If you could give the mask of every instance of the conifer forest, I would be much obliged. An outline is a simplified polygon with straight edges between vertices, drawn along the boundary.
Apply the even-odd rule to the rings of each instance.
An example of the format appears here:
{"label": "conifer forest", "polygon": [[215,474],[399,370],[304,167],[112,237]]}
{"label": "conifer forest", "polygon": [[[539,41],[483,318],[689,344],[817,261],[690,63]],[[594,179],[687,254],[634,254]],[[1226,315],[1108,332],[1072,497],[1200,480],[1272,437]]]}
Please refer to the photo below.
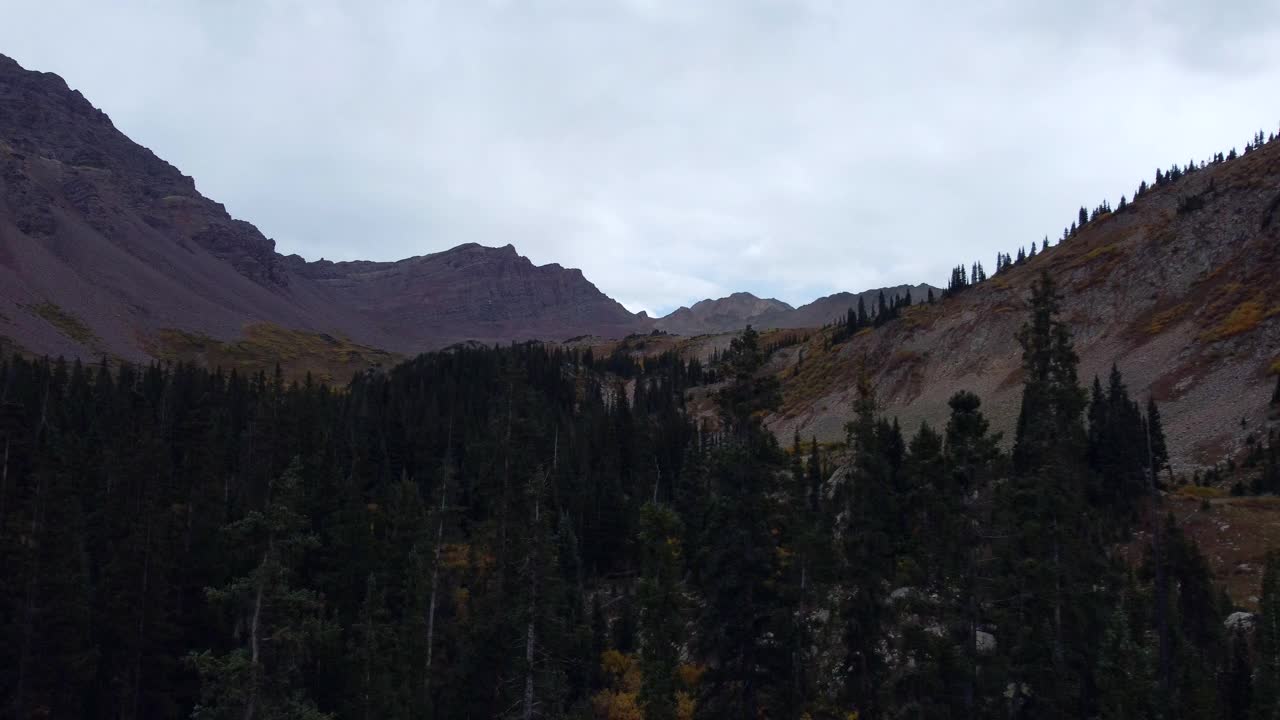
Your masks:
{"label": "conifer forest", "polygon": [[[992,432],[977,394],[955,393],[946,425],[907,427],[882,413],[870,380],[859,379],[844,442],[777,441],[761,420],[782,399],[760,338],[750,327],[707,364],[670,353],[639,360],[550,345],[461,346],[359,374],[340,387],[274,373],[241,374],[180,363],[83,363],[5,354],[0,365],[0,718],[390,719],[981,718],[1232,719],[1280,717],[1280,555],[1269,556],[1256,613],[1245,621],[1160,498],[1171,477],[1158,405],[1128,393],[1122,364],[1104,378],[1081,377],[1060,293],[1047,273],[1033,287],[1021,333],[1023,399],[1013,438]],[[1262,442],[1256,492],[1280,488],[1276,442]],[[690,388],[713,387],[715,418],[696,416],[685,403]]]}

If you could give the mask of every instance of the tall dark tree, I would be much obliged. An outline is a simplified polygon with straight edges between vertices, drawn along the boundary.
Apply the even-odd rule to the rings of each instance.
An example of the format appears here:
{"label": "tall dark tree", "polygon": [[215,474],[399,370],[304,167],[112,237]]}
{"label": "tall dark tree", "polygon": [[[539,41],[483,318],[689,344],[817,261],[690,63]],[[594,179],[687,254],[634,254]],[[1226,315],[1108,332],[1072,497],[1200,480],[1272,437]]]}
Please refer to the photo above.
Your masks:
{"label": "tall dark tree", "polygon": [[310,649],[335,629],[323,619],[323,602],[315,591],[293,586],[293,577],[306,552],[319,543],[308,530],[309,520],[297,511],[302,485],[301,464],[296,460],[280,478],[268,484],[265,506],[226,526],[228,540],[258,559],[250,571],[222,587],[207,591],[212,604],[226,609],[241,640],[224,653],[208,651],[192,656],[202,680],[202,698],[193,715],[197,720],[244,719],[325,718],[306,694],[302,678]]}
{"label": "tall dark tree", "polygon": [[1272,550],[1267,553],[1262,583],[1256,639],[1258,650],[1258,662],[1256,667],[1253,697],[1253,713],[1256,718],[1272,718],[1280,714],[1280,551]]}
{"label": "tall dark tree", "polygon": [[1005,622],[1024,629],[1011,640],[1009,673],[1016,691],[1008,704],[1013,716],[1073,717],[1088,711],[1084,694],[1091,682],[1094,648],[1079,639],[1101,634],[1103,600],[1092,591],[1105,570],[1097,565],[1104,554],[1089,523],[1086,502],[1086,435],[1082,417],[1086,397],[1077,380],[1077,360],[1068,326],[1060,318],[1060,298],[1052,278],[1045,271],[1031,289],[1030,316],[1019,332],[1024,380],[1023,395],[1012,454],[1013,476],[1001,489],[999,518],[1004,539],[997,548],[1001,571],[1001,591],[1010,597]]}
{"label": "tall dark tree", "polygon": [[639,703],[647,720],[675,720],[677,705],[677,673],[684,630],[680,581],[682,566],[679,519],[670,509],[650,503],[641,510],[640,539],[642,546],[642,577],[639,588],[641,641],[640,646],[642,683],[639,694]]}
{"label": "tall dark tree", "polygon": [[898,518],[894,501],[894,482],[887,429],[878,421],[876,398],[865,371],[858,378],[853,420],[847,426],[848,445],[851,451],[850,476],[841,491],[840,501],[847,521],[841,531],[843,539],[842,565],[854,589],[850,600],[844,609],[846,662],[850,670],[846,682],[846,699],[851,706],[872,716],[878,711],[885,670],[884,659],[879,651],[880,638],[887,618],[884,608],[884,584],[894,572],[894,524]]}
{"label": "tall dark tree", "polygon": [[774,578],[778,570],[777,541],[770,522],[776,515],[774,491],[779,473],[785,471],[785,457],[771,434],[764,429],[758,413],[776,406],[779,400],[776,380],[759,372],[765,360],[758,346],[758,335],[749,327],[730,344],[730,384],[716,395],[721,418],[727,432],[721,444],[709,455],[707,469],[709,493],[707,515],[695,577],[704,602],[699,624],[701,652],[718,660],[705,677],[698,702],[700,713],[708,717],[755,717],[760,713],[781,712],[783,699],[778,690],[791,687],[787,649],[767,640],[787,611]]}

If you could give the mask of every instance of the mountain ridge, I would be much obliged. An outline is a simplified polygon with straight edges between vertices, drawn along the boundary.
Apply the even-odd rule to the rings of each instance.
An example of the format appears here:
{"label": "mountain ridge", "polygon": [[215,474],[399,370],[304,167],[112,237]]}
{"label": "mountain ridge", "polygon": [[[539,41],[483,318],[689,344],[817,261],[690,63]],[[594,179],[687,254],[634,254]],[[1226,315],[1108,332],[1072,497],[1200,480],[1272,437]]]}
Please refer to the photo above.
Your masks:
{"label": "mountain ridge", "polygon": [[580,270],[555,263],[535,265],[511,244],[494,248],[468,242],[443,250],[391,261],[309,261],[297,254],[284,255],[253,223],[232,217],[223,205],[199,193],[194,179],[120,132],[107,115],[55,74],[28,70],[0,54],[0,280],[0,338],[34,353],[87,358],[109,355],[135,360],[183,354],[183,348],[166,347],[167,339],[191,336],[224,343],[246,338],[251,327],[269,326],[316,335],[339,335],[359,345],[405,354],[431,350],[467,341],[559,340],[573,336],[619,337],[659,329],[690,334],[736,329],[756,319],[782,324],[795,307],[742,292],[717,301],[705,300],[661,319],[630,312],[591,283]]}

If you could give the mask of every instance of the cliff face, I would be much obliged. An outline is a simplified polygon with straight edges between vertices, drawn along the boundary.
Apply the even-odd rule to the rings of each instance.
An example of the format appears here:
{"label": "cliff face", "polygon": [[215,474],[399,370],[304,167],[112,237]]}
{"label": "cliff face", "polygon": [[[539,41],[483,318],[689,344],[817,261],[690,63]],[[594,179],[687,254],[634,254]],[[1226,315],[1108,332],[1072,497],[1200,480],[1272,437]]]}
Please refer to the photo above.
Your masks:
{"label": "cliff face", "polygon": [[[886,413],[898,416],[909,433],[924,420],[938,428],[947,420],[947,399],[961,388],[979,393],[995,428],[1012,437],[1021,392],[1020,351],[1015,334],[1024,320],[1031,283],[1045,270],[1059,283],[1065,315],[1073,328],[1082,384],[1106,375],[1113,363],[1120,368],[1133,396],[1144,402],[1149,394],[1159,403],[1176,463],[1215,462],[1266,423],[1267,406],[1280,369],[1280,141],[1233,160],[1215,164],[1152,190],[1122,210],[1107,213],[1088,223],[1077,235],[945,301],[909,308],[901,319],[827,350],[818,337],[809,344],[798,372],[782,372],[786,407],[770,423],[785,438],[793,431],[829,439],[840,437],[852,403],[853,380],[861,366],[871,374]],[[792,364],[801,352],[792,348]]]}
{"label": "cliff face", "polygon": [[649,320],[631,314],[576,272],[553,265],[536,267],[509,247],[498,249],[470,245],[394,263],[307,263],[297,256],[283,257],[253,224],[231,218],[222,205],[199,194],[192,179],[120,133],[106,116],[54,74],[30,72],[0,55],[0,338],[33,352],[88,357],[110,354],[137,360],[155,355],[155,341],[169,328],[225,340],[239,337],[247,325],[268,324],[309,332],[342,334],[362,343],[406,353],[432,349],[465,339],[493,341],[626,333],[648,329]]}

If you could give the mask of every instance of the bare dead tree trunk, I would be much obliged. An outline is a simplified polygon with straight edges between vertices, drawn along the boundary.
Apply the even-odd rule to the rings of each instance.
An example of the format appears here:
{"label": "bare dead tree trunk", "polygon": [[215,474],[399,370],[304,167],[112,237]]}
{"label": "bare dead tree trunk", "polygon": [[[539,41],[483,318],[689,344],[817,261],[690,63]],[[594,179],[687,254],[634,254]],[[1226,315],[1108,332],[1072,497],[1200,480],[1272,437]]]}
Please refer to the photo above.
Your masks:
{"label": "bare dead tree trunk", "polygon": [[2,469],[0,469],[0,528],[5,526],[4,520],[6,515],[7,501],[8,479],[10,449],[11,439],[6,435],[4,448]]}
{"label": "bare dead tree trunk", "polygon": [[[260,662],[259,634],[265,582],[265,577],[260,575],[256,588],[254,609],[250,625],[250,646],[251,654],[249,695],[244,715],[244,720],[252,720],[255,711],[259,686]],[[262,568],[266,567],[271,555],[273,546],[273,540],[268,538],[268,547],[262,562]]]}
{"label": "bare dead tree trunk", "polygon": [[24,712],[27,675],[34,632],[37,581],[41,571],[40,552],[41,534],[43,530],[43,508],[45,484],[42,473],[37,473],[37,484],[30,531],[30,546],[32,553],[32,561],[24,601],[22,639],[20,648],[17,681],[14,696],[14,718],[26,717]]}
{"label": "bare dead tree trunk", "polygon": [[137,718],[139,714],[142,662],[146,617],[147,598],[149,590],[149,577],[151,550],[151,534],[152,522],[151,513],[144,509],[146,514],[143,555],[143,569],[141,583],[141,591],[138,604],[138,614],[136,636],[136,644],[134,656],[133,682],[130,717]]}
{"label": "bare dead tree trunk", "polygon": [[503,470],[499,524],[500,550],[502,559],[506,559],[507,538],[508,498],[512,424],[512,415],[513,389],[509,383],[508,394],[508,404],[503,453]]}
{"label": "bare dead tree trunk", "polygon": [[975,702],[977,666],[977,628],[978,620],[977,595],[974,581],[977,571],[976,550],[970,549],[967,554],[969,561],[969,576],[965,579],[966,597],[967,627],[966,658],[968,663],[967,674],[964,689],[964,703],[966,710],[971,712]]}
{"label": "bare dead tree trunk", "polygon": [[1153,553],[1156,566],[1155,590],[1156,618],[1158,637],[1158,685],[1161,697],[1168,697],[1171,690],[1171,643],[1168,612],[1168,580],[1163,549],[1163,527],[1157,507],[1159,497],[1157,491],[1158,471],[1155,465],[1150,429],[1146,428],[1146,443],[1151,480],[1148,490],[1151,500],[1150,514],[1152,525]]}
{"label": "bare dead tree trunk", "polygon": [[448,477],[447,471],[442,484],[436,537],[428,612],[426,647],[426,663],[424,677],[424,703],[429,702],[430,694],[430,685],[433,663],[433,656],[435,621],[437,604],[438,582],[444,525],[444,515],[446,504]]}
{"label": "bare dead tree trunk", "polygon": [[1053,546],[1054,582],[1054,643],[1053,654],[1055,665],[1060,672],[1065,666],[1065,655],[1063,645],[1062,618],[1062,573],[1060,551],[1060,541],[1058,520],[1055,514],[1053,522]]}
{"label": "bare dead tree trunk", "polygon": [[[525,642],[525,679],[522,720],[532,720],[535,706],[534,677],[534,661],[536,653],[536,642],[535,625],[537,608],[538,570],[537,566],[540,513],[540,500],[541,488],[536,486],[533,509],[532,540],[527,556],[527,565],[529,572],[529,586],[528,615]],[[541,483],[535,479],[535,483]]]}

